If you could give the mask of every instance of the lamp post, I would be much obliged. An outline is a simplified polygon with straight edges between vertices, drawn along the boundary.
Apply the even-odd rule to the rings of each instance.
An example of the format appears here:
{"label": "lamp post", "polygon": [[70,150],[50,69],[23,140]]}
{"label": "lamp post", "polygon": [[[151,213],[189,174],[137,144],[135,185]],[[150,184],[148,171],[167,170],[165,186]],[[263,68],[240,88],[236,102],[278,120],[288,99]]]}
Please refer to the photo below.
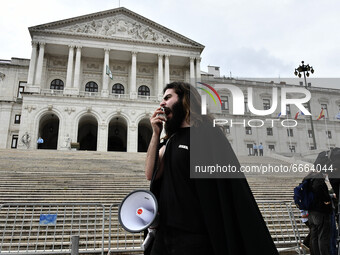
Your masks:
{"label": "lamp post", "polygon": [[[308,64],[306,65],[305,66],[304,61],[301,61],[302,65],[301,65],[297,68],[295,70],[294,74],[300,78],[302,77],[301,73],[303,73],[304,77],[305,84],[305,88],[308,89],[309,87],[307,84],[306,76],[309,77],[310,73],[314,74],[314,70],[313,67]],[[317,148],[316,142],[314,129],[312,115],[309,115],[311,124],[312,134],[313,138],[314,150],[318,149]],[[311,109],[310,101],[308,101],[307,106],[308,104],[308,109],[310,113],[312,112]]]}

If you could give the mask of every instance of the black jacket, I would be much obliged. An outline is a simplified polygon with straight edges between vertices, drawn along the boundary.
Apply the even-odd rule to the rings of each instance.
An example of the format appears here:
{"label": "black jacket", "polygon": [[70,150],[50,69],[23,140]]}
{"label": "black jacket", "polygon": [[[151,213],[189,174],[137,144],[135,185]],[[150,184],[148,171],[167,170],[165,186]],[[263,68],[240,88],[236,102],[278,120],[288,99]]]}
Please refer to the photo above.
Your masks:
{"label": "black jacket", "polygon": [[[235,176],[227,176],[227,178],[203,179],[195,179],[197,193],[203,214],[204,220],[202,223],[202,228],[206,228],[209,238],[214,250],[210,253],[217,255],[251,255],[255,254],[268,255],[274,255],[278,253],[245,177],[242,173],[235,173]],[[230,165],[235,166],[239,171],[240,165],[237,158],[228,141],[219,128],[213,128],[210,124],[197,128],[191,128],[190,133],[190,156],[191,165],[196,164],[214,164],[218,163],[226,166]],[[156,180],[151,182],[151,190],[156,196],[159,191],[159,185]]]}
{"label": "black jacket", "polygon": [[[329,193],[328,188],[325,182],[325,178],[321,172],[313,172],[306,177],[306,179],[310,179],[310,187],[314,195],[314,199],[312,204],[312,208],[308,210],[311,211],[315,211],[325,213],[331,213],[332,211],[331,199]],[[329,204],[324,204],[327,203]]]}

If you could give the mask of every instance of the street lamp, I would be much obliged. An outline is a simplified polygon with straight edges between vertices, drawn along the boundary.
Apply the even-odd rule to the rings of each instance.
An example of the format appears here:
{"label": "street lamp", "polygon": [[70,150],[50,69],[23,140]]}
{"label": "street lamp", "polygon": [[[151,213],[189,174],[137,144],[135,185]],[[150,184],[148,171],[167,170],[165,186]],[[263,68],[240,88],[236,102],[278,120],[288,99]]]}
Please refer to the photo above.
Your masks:
{"label": "street lamp", "polygon": [[[309,77],[310,73],[314,74],[314,70],[313,67],[308,64],[306,65],[305,66],[304,61],[301,61],[302,65],[301,65],[297,68],[295,70],[294,74],[300,78],[302,77],[301,73],[303,73],[304,77],[305,84],[305,88],[308,89],[309,86],[307,85],[306,76]],[[316,142],[314,129],[312,115],[308,116],[310,117],[311,126],[313,139],[314,148],[316,151],[317,147]],[[310,101],[308,101],[307,106],[308,104],[308,109],[310,113],[312,112],[311,109]]]}

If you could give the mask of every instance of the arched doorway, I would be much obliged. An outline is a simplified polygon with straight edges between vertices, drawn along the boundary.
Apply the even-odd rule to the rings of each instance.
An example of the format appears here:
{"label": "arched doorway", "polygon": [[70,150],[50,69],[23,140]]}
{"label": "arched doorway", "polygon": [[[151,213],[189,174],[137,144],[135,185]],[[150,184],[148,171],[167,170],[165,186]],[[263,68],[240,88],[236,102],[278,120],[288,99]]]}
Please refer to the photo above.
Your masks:
{"label": "arched doorway", "polygon": [[39,125],[38,137],[41,137],[44,141],[40,148],[43,149],[57,149],[58,142],[59,122],[59,118],[53,113],[48,113],[43,116],[40,120]]}
{"label": "arched doorway", "polygon": [[151,139],[152,133],[152,128],[149,119],[143,119],[139,122],[138,127],[138,152],[147,152],[148,147]]}
{"label": "arched doorway", "polygon": [[82,150],[95,151],[97,150],[97,143],[98,125],[97,121],[95,117],[91,115],[85,115],[80,119],[78,127],[78,136],[77,140],[79,144],[80,148],[78,149]]}
{"label": "arched doorway", "polygon": [[108,151],[127,151],[127,124],[124,118],[120,117],[115,117],[113,118],[112,118],[109,124],[108,143]]}

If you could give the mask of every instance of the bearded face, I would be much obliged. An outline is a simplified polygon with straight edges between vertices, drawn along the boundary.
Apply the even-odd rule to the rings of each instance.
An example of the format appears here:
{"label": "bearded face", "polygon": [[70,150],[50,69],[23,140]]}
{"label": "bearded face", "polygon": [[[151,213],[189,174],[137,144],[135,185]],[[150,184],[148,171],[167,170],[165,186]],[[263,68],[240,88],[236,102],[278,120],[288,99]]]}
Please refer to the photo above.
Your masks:
{"label": "bearded face", "polygon": [[165,128],[164,126],[167,135],[170,136],[178,130],[181,126],[183,122],[185,117],[185,113],[182,101],[181,99],[177,99],[179,100],[171,106],[173,107],[164,107],[165,115],[166,113],[167,120],[165,123]]}

